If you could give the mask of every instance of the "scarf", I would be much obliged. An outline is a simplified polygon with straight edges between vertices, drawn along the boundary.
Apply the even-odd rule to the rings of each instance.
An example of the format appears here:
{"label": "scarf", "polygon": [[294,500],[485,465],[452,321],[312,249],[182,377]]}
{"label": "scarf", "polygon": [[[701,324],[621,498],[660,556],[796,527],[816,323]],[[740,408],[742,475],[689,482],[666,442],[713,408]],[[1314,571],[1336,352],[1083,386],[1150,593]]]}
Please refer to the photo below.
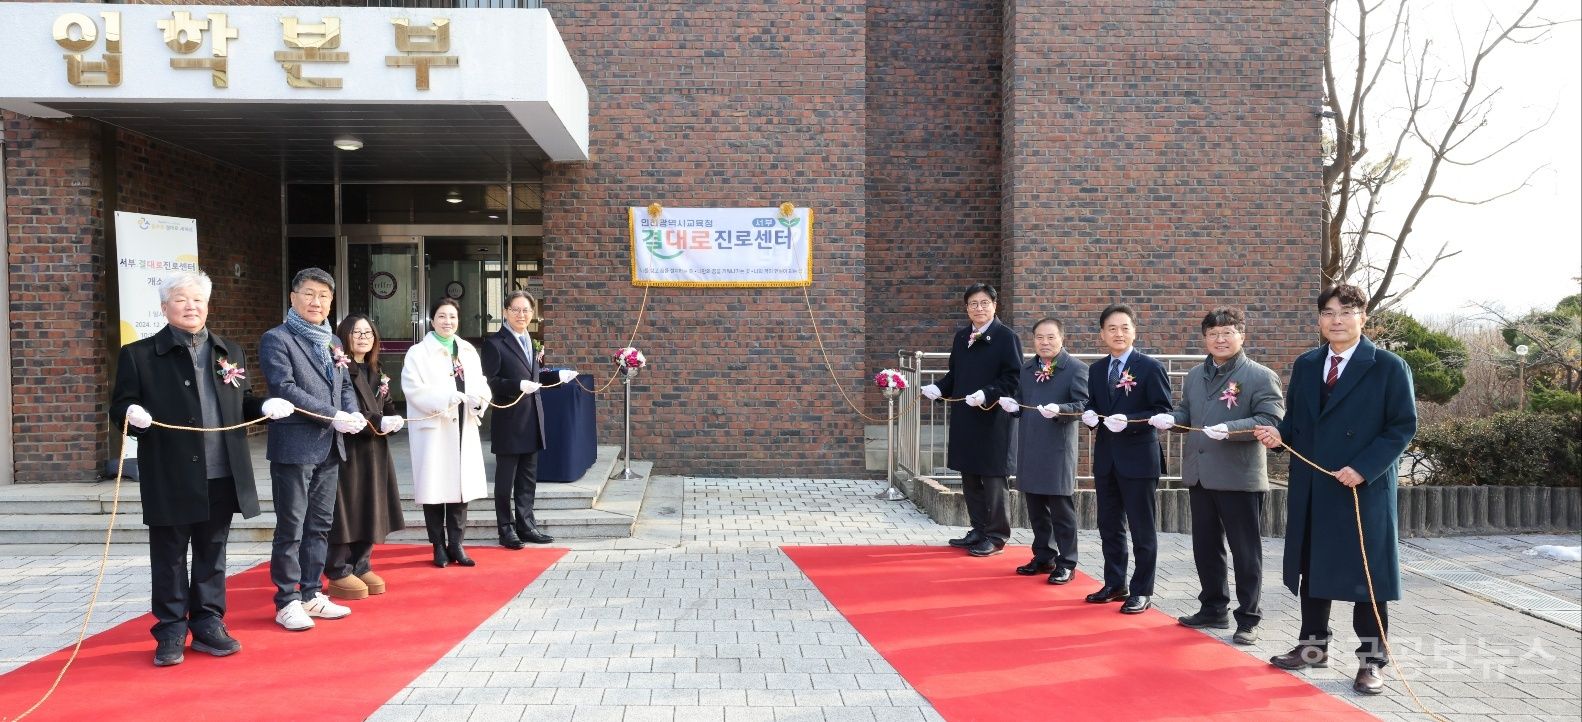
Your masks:
{"label": "scarf", "polygon": [[338,345],[330,325],[327,321],[323,322],[316,326],[308,323],[293,309],[288,310],[285,320],[285,324],[289,332],[306,340],[314,351],[315,358],[321,365],[324,375],[331,380],[334,376],[335,367],[331,354],[331,345]]}

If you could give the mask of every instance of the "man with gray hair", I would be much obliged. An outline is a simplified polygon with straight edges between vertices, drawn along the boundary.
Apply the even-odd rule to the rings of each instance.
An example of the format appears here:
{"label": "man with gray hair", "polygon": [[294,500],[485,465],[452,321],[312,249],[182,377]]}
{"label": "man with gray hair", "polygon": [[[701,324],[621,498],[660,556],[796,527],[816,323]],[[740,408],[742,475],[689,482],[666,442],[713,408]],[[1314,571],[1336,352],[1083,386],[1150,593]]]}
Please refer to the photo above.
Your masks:
{"label": "man with gray hair", "polygon": [[290,306],[284,323],[264,333],[260,347],[261,364],[271,392],[317,417],[298,413],[271,428],[267,447],[277,519],[270,564],[277,623],[290,631],[303,631],[314,627],[313,618],[337,619],[348,615],[351,610],[330,600],[321,589],[338,483],[339,465],[346,457],[341,434],[356,434],[368,423],[361,414],[347,368],[351,363],[327,319],[333,301],[334,280],[319,267],[299,270],[292,280]]}
{"label": "man with gray hair", "polygon": [[232,517],[237,511],[250,518],[260,513],[245,429],[205,433],[153,427],[154,418],[173,425],[212,428],[235,425],[262,415],[278,420],[292,413],[292,404],[276,397],[261,402],[251,394],[242,346],[210,332],[206,326],[212,283],[207,275],[197,270],[167,277],[159,287],[160,306],[168,324],[152,336],[125,345],[120,351],[109,417],[136,439],[143,521],[148,526],[155,666],[170,666],[183,662],[187,635],[191,631],[194,650],[225,657],[242,649],[223,624],[226,607],[225,553]]}

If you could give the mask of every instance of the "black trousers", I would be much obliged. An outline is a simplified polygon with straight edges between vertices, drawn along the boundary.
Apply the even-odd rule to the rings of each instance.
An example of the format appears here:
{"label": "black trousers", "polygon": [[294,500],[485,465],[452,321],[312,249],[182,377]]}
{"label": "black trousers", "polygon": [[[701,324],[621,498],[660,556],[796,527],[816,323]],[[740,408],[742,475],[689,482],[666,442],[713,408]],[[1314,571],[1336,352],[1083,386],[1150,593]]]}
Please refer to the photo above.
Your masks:
{"label": "black trousers", "polygon": [[514,524],[517,533],[523,533],[529,528],[537,528],[534,513],[538,459],[537,452],[519,454],[498,454],[494,482],[494,494],[497,525],[501,527]]}
{"label": "black trousers", "polygon": [[1212,490],[1197,484],[1189,488],[1192,531],[1192,548],[1201,587],[1198,597],[1201,611],[1216,617],[1226,617],[1230,599],[1226,551],[1227,541],[1235,575],[1237,606],[1233,613],[1239,628],[1253,628],[1261,621],[1262,551],[1261,534],[1262,512],[1267,492]]}
{"label": "black trousers", "polygon": [[[226,583],[225,566],[227,542],[233,516],[239,509],[233,477],[209,480],[210,513],[207,520],[191,524],[149,527],[151,583],[151,609],[156,622],[151,629],[154,638],[185,637],[190,628],[206,629],[222,621],[226,610]],[[187,562],[189,546],[192,558],[190,573]]]}
{"label": "black trousers", "polygon": [[[1126,588],[1134,595],[1153,596],[1157,558],[1157,542],[1154,518],[1156,503],[1155,494],[1158,484],[1158,477],[1138,479],[1118,477],[1112,472],[1095,478],[1098,524],[1104,561],[1104,584],[1109,587]],[[1136,561],[1130,584],[1125,583],[1128,558],[1128,527],[1130,531],[1130,547]]]}
{"label": "black trousers", "polygon": [[982,535],[1002,544],[1009,539],[1011,532],[1008,504],[1008,479],[1004,476],[986,476],[963,473],[962,489],[972,529]]}
{"label": "black trousers", "polygon": [[[1329,623],[1333,600],[1312,597],[1309,588],[1309,572],[1312,522],[1310,516],[1305,526],[1299,565],[1301,580],[1299,586],[1301,625],[1299,636],[1301,643],[1327,648],[1332,635]],[[1388,632],[1387,602],[1380,600],[1378,604],[1378,619],[1374,618],[1372,605],[1368,602],[1353,602],[1352,629],[1361,642],[1355,652],[1360,662],[1378,664],[1381,668],[1389,663],[1382,641]]]}
{"label": "black trousers", "polygon": [[1024,493],[1023,497],[1027,507],[1034,539],[1032,545],[1034,561],[1039,564],[1055,562],[1058,568],[1075,569],[1078,563],[1077,536],[1077,520],[1073,496]]}
{"label": "black trousers", "polygon": [[326,569],[326,576],[330,579],[341,579],[351,575],[363,575],[371,570],[371,552],[374,545],[373,541],[355,541],[347,544],[333,543],[329,545]]}
{"label": "black trousers", "polygon": [[460,548],[464,543],[467,518],[467,503],[429,504],[422,505],[428,539],[431,544],[442,545],[450,549]]}

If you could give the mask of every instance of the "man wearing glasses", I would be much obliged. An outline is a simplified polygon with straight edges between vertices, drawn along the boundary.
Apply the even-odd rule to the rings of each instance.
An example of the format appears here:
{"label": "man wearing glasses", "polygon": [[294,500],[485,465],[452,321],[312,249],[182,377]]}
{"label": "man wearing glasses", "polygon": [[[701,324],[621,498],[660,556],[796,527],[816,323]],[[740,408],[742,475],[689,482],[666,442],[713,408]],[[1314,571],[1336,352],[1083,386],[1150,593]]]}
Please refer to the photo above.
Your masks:
{"label": "man wearing glasses", "polygon": [[963,403],[950,404],[947,466],[962,473],[962,488],[972,529],[963,537],[949,540],[950,545],[964,548],[973,556],[986,557],[1001,553],[1011,533],[1008,505],[1008,478],[1010,474],[1010,439],[1014,421],[1010,415],[997,412],[996,403],[1001,396],[1016,397],[1023,356],[1018,335],[996,318],[997,292],[994,287],[980,282],[969,287],[963,295],[969,324],[955,333],[947,374],[919,391],[931,400],[964,393]]}
{"label": "man wearing glasses", "polygon": [[[1298,643],[1290,652],[1270,658],[1273,665],[1288,670],[1327,666],[1330,606],[1334,600],[1353,601],[1352,626],[1361,643],[1356,653],[1360,662],[1353,689],[1362,694],[1379,694],[1383,691],[1382,668],[1389,662],[1382,642],[1388,630],[1387,601],[1401,598],[1396,502],[1397,462],[1415,433],[1417,421],[1411,372],[1401,358],[1374,345],[1364,334],[1368,297],[1361,288],[1343,283],[1318,296],[1320,331],[1327,343],[1300,356],[1294,363],[1287,392],[1289,411],[1277,426],[1256,426],[1255,435],[1269,449],[1279,448],[1283,443],[1315,464],[1337,472],[1334,478],[1293,457],[1291,461],[1283,577],[1286,586],[1300,598],[1301,624]],[[1358,514],[1378,613],[1375,618],[1358,538]]]}
{"label": "man wearing glasses", "polygon": [[544,383],[570,383],[577,373],[569,370],[554,372],[541,369],[529,330],[534,314],[534,298],[526,291],[517,290],[505,298],[505,325],[485,340],[480,352],[482,370],[498,407],[491,428],[491,451],[496,455],[495,504],[500,546],[520,550],[526,542],[544,545],[554,539],[537,528],[534,510],[536,491],[537,452],[545,448],[543,409],[538,391]]}

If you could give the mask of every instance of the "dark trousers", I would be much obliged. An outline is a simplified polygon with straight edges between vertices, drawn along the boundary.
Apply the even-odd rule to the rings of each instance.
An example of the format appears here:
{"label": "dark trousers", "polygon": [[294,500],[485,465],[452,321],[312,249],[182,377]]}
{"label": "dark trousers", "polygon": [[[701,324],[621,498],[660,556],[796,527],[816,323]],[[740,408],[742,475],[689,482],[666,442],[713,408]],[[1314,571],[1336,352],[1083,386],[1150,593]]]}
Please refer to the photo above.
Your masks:
{"label": "dark trousers", "polygon": [[[1299,591],[1301,622],[1299,637],[1302,643],[1327,648],[1332,635],[1329,622],[1333,600],[1311,597],[1309,587],[1309,577],[1312,522],[1310,516],[1305,525],[1299,563],[1300,578]],[[1381,599],[1377,604],[1379,619],[1374,618],[1372,605],[1368,602],[1354,602],[1351,625],[1360,642],[1355,652],[1360,662],[1377,664],[1382,667],[1388,664],[1382,641],[1388,631],[1387,603]]]}
{"label": "dark trousers", "polygon": [[1077,536],[1077,520],[1073,496],[1023,493],[1034,538],[1032,546],[1035,563],[1040,565],[1055,562],[1058,568],[1075,569],[1078,563]]}
{"label": "dark trousers", "polygon": [[428,538],[431,544],[441,545],[449,549],[459,549],[463,545],[467,520],[467,503],[431,504],[422,505]]}
{"label": "dark trousers", "polygon": [[963,473],[962,489],[972,529],[981,535],[1002,544],[1009,539],[1011,532],[1008,505],[1008,485],[1006,476],[986,476]]}
{"label": "dark trousers", "polygon": [[[232,476],[209,480],[210,513],[207,520],[191,524],[149,527],[151,586],[151,609],[156,622],[150,630],[155,638],[179,637],[184,639],[190,628],[204,629],[222,621],[226,610],[226,583],[225,566],[227,542],[233,515],[239,508]],[[187,560],[189,546],[192,557],[190,576]]]}
{"label": "dark trousers", "polygon": [[[1098,525],[1104,562],[1104,584],[1109,587],[1126,588],[1134,595],[1153,596],[1157,556],[1157,544],[1154,518],[1158,477],[1136,479],[1115,476],[1113,472],[1095,478]],[[1126,569],[1128,561],[1128,527],[1130,531],[1130,547],[1136,561],[1130,585],[1126,583]]]}
{"label": "dark trousers", "polygon": [[1228,542],[1235,577],[1237,606],[1233,613],[1239,628],[1254,628],[1261,620],[1262,551],[1261,534],[1262,512],[1267,492],[1212,490],[1197,484],[1189,488],[1193,552],[1201,587],[1198,597],[1201,611],[1219,618],[1226,616],[1230,599],[1227,570],[1226,546]]}
{"label": "dark trousers", "polygon": [[333,519],[340,461],[333,455],[318,464],[291,464],[271,462],[270,467],[277,524],[273,536],[270,569],[271,580],[277,589],[273,599],[278,610],[293,601],[310,601],[320,592],[328,548],[328,535]]}
{"label": "dark trousers", "polygon": [[514,524],[516,533],[523,533],[529,528],[537,528],[534,513],[538,459],[537,452],[520,454],[498,454],[494,482],[494,494],[497,525],[503,527]]}
{"label": "dark trousers", "polygon": [[326,576],[330,579],[341,579],[351,575],[360,576],[369,572],[371,568],[371,552],[374,545],[373,541],[357,541],[348,543],[330,543],[326,565]]}

